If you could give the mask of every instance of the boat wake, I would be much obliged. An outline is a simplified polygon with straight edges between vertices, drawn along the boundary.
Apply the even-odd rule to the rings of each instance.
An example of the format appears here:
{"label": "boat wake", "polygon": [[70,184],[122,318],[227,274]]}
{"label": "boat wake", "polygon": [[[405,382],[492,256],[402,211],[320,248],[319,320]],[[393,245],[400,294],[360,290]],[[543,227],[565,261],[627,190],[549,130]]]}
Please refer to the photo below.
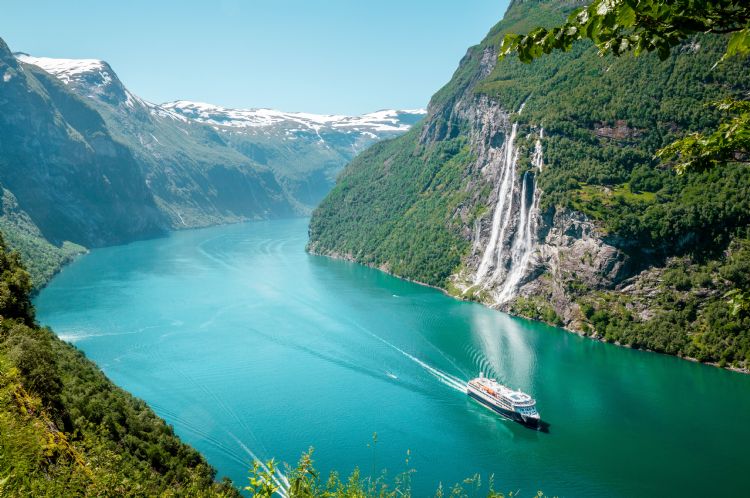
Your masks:
{"label": "boat wake", "polygon": [[288,479],[277,467],[272,474],[266,463],[262,460],[238,438],[231,432],[227,431],[228,433],[245,452],[251,457],[254,462],[257,462],[261,469],[270,474],[273,482],[277,489],[276,493],[283,498],[289,498],[290,484]]}
{"label": "boat wake", "polygon": [[364,332],[391,348],[400,353],[421,367],[443,384],[462,393],[466,393],[467,386],[465,381],[457,377],[432,366],[428,364],[377,335],[362,327],[359,328],[364,331]]}

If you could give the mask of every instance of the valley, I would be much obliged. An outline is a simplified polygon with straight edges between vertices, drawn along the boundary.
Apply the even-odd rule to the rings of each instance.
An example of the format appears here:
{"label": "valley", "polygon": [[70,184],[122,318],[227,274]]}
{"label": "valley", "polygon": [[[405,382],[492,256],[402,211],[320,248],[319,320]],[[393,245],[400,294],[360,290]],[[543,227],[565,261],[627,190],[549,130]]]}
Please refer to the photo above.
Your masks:
{"label": "valley", "polygon": [[[108,63],[94,59],[57,59],[12,52],[0,41],[0,67],[4,80],[0,95],[5,106],[0,129],[7,138],[0,154],[0,181],[4,197],[0,226],[4,227],[9,244],[33,262],[30,267],[35,284],[40,287],[69,260],[86,249],[162,235],[168,231],[244,221],[307,215],[330,189],[339,170],[359,152],[378,140],[399,135],[424,116],[424,110],[386,110],[361,116],[331,116],[260,109],[239,110],[183,101],[160,104],[149,103],[128,90]],[[93,169],[81,166],[85,156],[96,165]],[[36,133],[45,128],[50,135]]]}
{"label": "valley", "polygon": [[388,4],[290,1],[285,7],[259,2],[181,3],[179,9],[158,2],[44,5],[31,1],[4,7],[0,38],[0,496],[318,497],[504,496],[742,496],[750,485],[746,458],[750,432],[741,414],[750,411],[750,6],[743,2],[591,0],[479,0],[470,6],[421,0]]}
{"label": "valley", "polygon": [[[750,428],[721,413],[748,411],[749,376],[664,356],[620,348],[572,335],[561,329],[499,313],[478,304],[455,300],[439,291],[389,276],[375,269],[305,253],[307,219],[264,221],[172,233],[170,237],[96,250],[65,268],[35,300],[40,320],[87,354],[119,385],[148,402],[185,442],[200,450],[221,475],[243,484],[253,459],[295,462],[312,444],[318,470],[348,472],[358,465],[364,475],[376,475],[385,468],[392,477],[405,469],[404,460],[409,449],[414,496],[432,496],[439,482],[459,482],[472,474],[493,475],[498,489],[553,490],[556,496],[662,496],[660,483],[667,478],[675,494],[733,494],[749,485],[743,467]],[[534,396],[543,419],[550,424],[548,433],[533,431],[498,416],[470,399],[451,379],[466,381],[482,371]]]}

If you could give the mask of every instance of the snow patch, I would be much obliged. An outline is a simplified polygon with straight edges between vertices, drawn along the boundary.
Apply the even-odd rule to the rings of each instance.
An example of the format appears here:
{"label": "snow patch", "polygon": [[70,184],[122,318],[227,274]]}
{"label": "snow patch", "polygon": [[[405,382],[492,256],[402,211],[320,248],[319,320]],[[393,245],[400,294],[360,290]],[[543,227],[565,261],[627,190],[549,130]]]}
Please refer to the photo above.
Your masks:
{"label": "snow patch", "polygon": [[97,59],[66,59],[42,57],[36,57],[26,54],[19,53],[15,55],[19,61],[37,66],[60,79],[63,83],[67,84],[76,77],[88,73],[97,72],[101,72],[106,85],[111,81],[111,77],[108,73],[105,62]]}
{"label": "snow patch", "polygon": [[163,108],[171,110],[195,121],[224,127],[239,128],[263,128],[278,125],[292,127],[296,130],[310,130],[318,134],[323,127],[327,127],[335,129],[358,129],[355,131],[385,132],[389,131],[396,132],[406,131],[410,128],[409,124],[401,122],[401,115],[423,115],[427,112],[421,109],[413,110],[383,110],[359,116],[329,115],[298,112],[285,112],[266,108],[252,109],[233,109],[206,103],[181,100],[162,104]]}

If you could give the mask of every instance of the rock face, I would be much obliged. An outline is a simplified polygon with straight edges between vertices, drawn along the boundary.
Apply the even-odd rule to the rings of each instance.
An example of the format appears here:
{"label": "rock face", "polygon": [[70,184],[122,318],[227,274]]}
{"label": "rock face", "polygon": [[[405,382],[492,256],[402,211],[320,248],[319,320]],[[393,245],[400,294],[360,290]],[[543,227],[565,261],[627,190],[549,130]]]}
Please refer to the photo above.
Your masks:
{"label": "rock face", "polygon": [[18,62],[5,44],[0,40],[0,163],[0,179],[4,188],[13,192],[21,209],[29,215],[46,239],[56,244],[71,240],[93,246],[159,234],[169,225],[146,186],[146,179],[137,161],[129,149],[114,139],[101,118],[90,106],[72,94],[54,77],[38,68]]}
{"label": "rock face", "polygon": [[[630,259],[622,250],[605,242],[597,226],[580,213],[569,211],[555,213],[552,220],[542,222],[546,233],[536,247],[535,264],[530,267],[517,291],[517,295],[526,298],[542,297],[547,300],[565,325],[575,329],[581,329],[581,316],[577,305],[571,298],[569,285],[581,285],[587,289],[613,289],[625,278],[631,275]],[[507,311],[511,308],[508,303],[502,303]]]}
{"label": "rock face", "polygon": [[[544,169],[545,135],[541,124],[532,123],[526,130],[523,144],[519,144],[517,117],[523,113],[524,102],[515,111],[483,95],[476,96],[473,85],[492,72],[497,60],[497,52],[486,48],[482,54],[476,76],[465,88],[450,109],[433,109],[425,125],[426,130],[439,114],[449,121],[465,123],[475,161],[467,166],[467,190],[471,192],[471,198],[457,214],[464,226],[462,236],[470,241],[470,247],[459,270],[449,278],[460,297],[476,299],[490,306],[506,311],[517,311],[513,304],[520,298],[542,301],[553,309],[562,325],[577,330],[583,327],[583,318],[570,287],[578,285],[588,289],[613,290],[625,279],[633,276],[636,269],[627,253],[623,251],[624,241],[606,235],[599,224],[580,212],[559,207],[542,211],[539,204],[543,194],[535,179]],[[599,129],[632,137],[638,135],[620,122],[612,129]],[[469,213],[478,206],[486,205],[487,209],[469,223]],[[519,164],[524,153],[530,163],[523,169]],[[423,140],[435,139],[425,133]],[[487,198],[483,195],[488,186],[490,190]]]}
{"label": "rock face", "polygon": [[[568,290],[569,285],[578,284],[590,289],[611,289],[633,273],[628,255],[606,239],[599,226],[581,213],[564,209],[540,210],[540,200],[543,193],[537,186],[535,178],[544,168],[544,129],[535,126],[525,140],[534,144],[530,156],[530,170],[519,171],[519,158],[522,152],[518,140],[518,125],[512,122],[513,113],[485,97],[459,101],[456,111],[469,126],[468,132],[476,161],[469,169],[478,179],[469,183],[468,188],[474,191],[473,202],[487,204],[489,208],[473,221],[472,227],[464,230],[464,236],[471,239],[471,247],[460,270],[450,278],[462,296],[475,298],[491,306],[507,311],[513,311],[513,303],[517,298],[544,299],[554,310],[566,326],[580,328],[580,313]],[[490,185],[491,189],[488,199],[482,199],[483,187]],[[468,216],[464,213],[459,215],[465,223]],[[514,114],[522,112],[523,106]]]}

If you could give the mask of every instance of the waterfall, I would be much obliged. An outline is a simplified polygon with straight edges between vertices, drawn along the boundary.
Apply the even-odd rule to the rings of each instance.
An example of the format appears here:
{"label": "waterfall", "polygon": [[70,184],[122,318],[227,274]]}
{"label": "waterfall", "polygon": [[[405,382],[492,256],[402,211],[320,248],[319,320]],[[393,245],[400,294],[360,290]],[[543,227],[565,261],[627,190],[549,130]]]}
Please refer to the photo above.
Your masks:
{"label": "waterfall", "polygon": [[515,181],[515,166],[518,156],[515,144],[517,129],[517,124],[513,123],[510,136],[504,145],[503,156],[500,166],[502,171],[497,203],[493,215],[490,239],[482,257],[474,282],[475,285],[479,284],[486,275],[493,257],[497,252],[497,262],[501,259],[504,234],[509,219],[512,206],[512,187]]}
{"label": "waterfall", "polygon": [[[521,206],[519,220],[519,228],[514,239],[511,251],[511,265],[510,270],[504,281],[500,291],[498,301],[502,303],[507,301],[515,295],[518,285],[528,268],[535,246],[534,236],[536,232],[536,225],[540,196],[536,189],[535,174],[531,171],[527,171],[522,178]],[[537,139],[534,152],[531,159],[532,165],[537,171],[541,171],[543,167],[543,157],[541,140]]]}
{"label": "waterfall", "polygon": [[[495,282],[501,283],[497,297],[499,303],[507,302],[516,294],[519,284],[527,271],[536,246],[536,234],[540,195],[536,187],[536,174],[543,170],[543,151],[541,141],[544,129],[541,129],[531,158],[532,170],[526,172],[520,180],[519,209],[514,209],[517,176],[516,172],[519,150],[515,145],[517,125],[513,124],[511,131],[510,138],[506,141],[501,164],[501,176],[497,203],[493,214],[490,238],[481,259],[474,281],[474,285],[482,284],[486,287]],[[515,231],[512,235],[509,254],[504,252],[506,234],[515,224]],[[491,277],[486,278],[491,267],[495,267]],[[507,274],[503,275],[506,266],[505,261],[509,258]]]}
{"label": "waterfall", "polygon": [[509,170],[512,180],[507,209],[505,209],[504,215],[498,237],[499,245],[496,254],[495,268],[491,280],[497,281],[504,267],[504,255],[503,251],[506,234],[509,227],[511,225],[513,212],[514,190],[516,179],[516,167],[519,153],[518,149],[514,147],[512,152],[512,156],[510,160]]}
{"label": "waterfall", "polygon": [[544,131],[543,126],[540,130],[539,138],[536,141],[535,146],[535,150],[532,156],[532,165],[536,168],[538,172],[541,172],[543,168],[543,151],[541,141],[544,137]]}
{"label": "waterfall", "polygon": [[519,228],[514,239],[511,251],[511,266],[501,288],[498,301],[502,303],[507,301],[516,293],[518,284],[526,271],[534,249],[534,236],[536,225],[536,215],[538,211],[539,195],[536,194],[534,173],[530,172],[525,172],[522,182],[521,205],[519,220]]}

